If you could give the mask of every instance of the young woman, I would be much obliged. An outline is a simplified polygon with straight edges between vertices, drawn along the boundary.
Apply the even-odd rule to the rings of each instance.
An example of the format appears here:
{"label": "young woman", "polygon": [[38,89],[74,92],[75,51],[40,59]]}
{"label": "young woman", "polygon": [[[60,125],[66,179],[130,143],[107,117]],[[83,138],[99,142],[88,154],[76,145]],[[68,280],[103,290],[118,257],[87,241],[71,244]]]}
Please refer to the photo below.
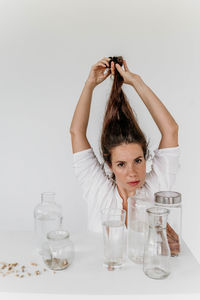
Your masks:
{"label": "young woman", "polygon": [[[105,57],[93,65],[86,81],[74,114],[70,130],[72,142],[74,165],[75,173],[83,190],[83,197],[86,201],[88,208],[88,229],[94,231],[101,231],[101,227],[100,210],[107,207],[127,209],[127,200],[129,196],[135,195],[137,189],[145,191],[149,200],[153,202],[154,193],[160,190],[171,190],[175,180],[177,171],[179,167],[179,161],[180,151],[178,143],[178,126],[174,119],[163,104],[148,86],[144,82],[140,76],[131,72],[128,67],[126,61],[121,57]],[[113,83],[104,118],[101,140],[101,150],[104,161],[112,172],[112,177],[108,177],[95,155],[86,136],[93,90],[99,84],[105,80],[110,75],[114,76]],[[161,133],[161,140],[158,149],[153,150],[155,154],[153,158],[151,171],[146,174],[146,161],[148,158],[148,144],[144,135],[138,124],[126,97],[122,89],[122,84],[129,84],[134,88],[147,108]]]}

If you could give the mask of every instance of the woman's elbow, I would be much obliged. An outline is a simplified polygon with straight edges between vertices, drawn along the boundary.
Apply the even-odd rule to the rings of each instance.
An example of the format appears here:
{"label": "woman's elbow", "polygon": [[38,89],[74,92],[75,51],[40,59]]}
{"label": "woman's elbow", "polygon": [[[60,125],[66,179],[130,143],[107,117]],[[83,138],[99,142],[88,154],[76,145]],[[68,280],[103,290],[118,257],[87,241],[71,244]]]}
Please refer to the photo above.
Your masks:
{"label": "woman's elbow", "polygon": [[178,134],[179,128],[178,124],[176,122],[173,127],[172,131],[174,134]]}

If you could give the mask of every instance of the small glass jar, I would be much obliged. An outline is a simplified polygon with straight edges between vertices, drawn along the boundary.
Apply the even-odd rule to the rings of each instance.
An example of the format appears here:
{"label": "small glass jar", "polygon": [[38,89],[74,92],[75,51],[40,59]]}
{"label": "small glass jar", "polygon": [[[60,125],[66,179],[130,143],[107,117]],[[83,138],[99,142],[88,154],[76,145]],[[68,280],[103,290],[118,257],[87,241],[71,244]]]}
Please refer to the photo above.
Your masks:
{"label": "small glass jar", "polygon": [[61,270],[65,269],[72,263],[74,256],[74,247],[73,242],[69,239],[70,235],[68,231],[64,230],[57,230],[47,233],[47,242],[44,244],[42,254],[44,263],[51,269],[54,270]]}
{"label": "small glass jar", "polygon": [[168,209],[170,212],[168,219],[167,228],[167,236],[170,249],[172,257],[177,256],[178,256],[181,250],[181,241],[182,219],[182,212],[181,195],[180,193],[172,191],[161,191],[154,194],[155,196],[155,206],[161,206]]}

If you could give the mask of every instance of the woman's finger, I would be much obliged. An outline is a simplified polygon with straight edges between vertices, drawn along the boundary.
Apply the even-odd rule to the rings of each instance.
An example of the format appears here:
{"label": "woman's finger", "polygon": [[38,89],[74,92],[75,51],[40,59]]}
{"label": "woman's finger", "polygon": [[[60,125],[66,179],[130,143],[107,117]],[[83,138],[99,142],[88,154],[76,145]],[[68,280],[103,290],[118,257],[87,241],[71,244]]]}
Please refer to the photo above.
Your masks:
{"label": "woman's finger", "polygon": [[100,60],[98,63],[103,63],[107,66],[105,67],[109,67],[109,62],[105,59]]}
{"label": "woman's finger", "polygon": [[120,65],[119,64],[115,64],[116,69],[117,69],[121,76],[124,72],[124,71]]}
{"label": "woman's finger", "polygon": [[127,60],[123,60],[124,67],[125,71],[129,71],[126,61]]}
{"label": "woman's finger", "polygon": [[95,66],[97,67],[102,66],[100,67],[106,68],[107,67],[104,63],[100,62],[98,62]]}
{"label": "woman's finger", "polygon": [[115,69],[114,62],[111,62],[111,72],[113,76],[115,73]]}

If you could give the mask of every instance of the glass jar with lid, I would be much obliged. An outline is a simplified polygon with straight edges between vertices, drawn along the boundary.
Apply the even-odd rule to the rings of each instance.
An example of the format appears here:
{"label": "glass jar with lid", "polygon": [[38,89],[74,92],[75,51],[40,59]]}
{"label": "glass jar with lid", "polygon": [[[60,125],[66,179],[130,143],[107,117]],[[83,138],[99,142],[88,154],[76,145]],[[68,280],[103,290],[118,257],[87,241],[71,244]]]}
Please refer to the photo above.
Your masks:
{"label": "glass jar with lid", "polygon": [[171,253],[171,257],[179,255],[181,250],[182,218],[182,203],[181,198],[182,198],[180,193],[172,191],[160,191],[156,193],[155,194],[155,206],[161,206],[166,208],[170,211],[167,224],[167,236],[170,249]]}

